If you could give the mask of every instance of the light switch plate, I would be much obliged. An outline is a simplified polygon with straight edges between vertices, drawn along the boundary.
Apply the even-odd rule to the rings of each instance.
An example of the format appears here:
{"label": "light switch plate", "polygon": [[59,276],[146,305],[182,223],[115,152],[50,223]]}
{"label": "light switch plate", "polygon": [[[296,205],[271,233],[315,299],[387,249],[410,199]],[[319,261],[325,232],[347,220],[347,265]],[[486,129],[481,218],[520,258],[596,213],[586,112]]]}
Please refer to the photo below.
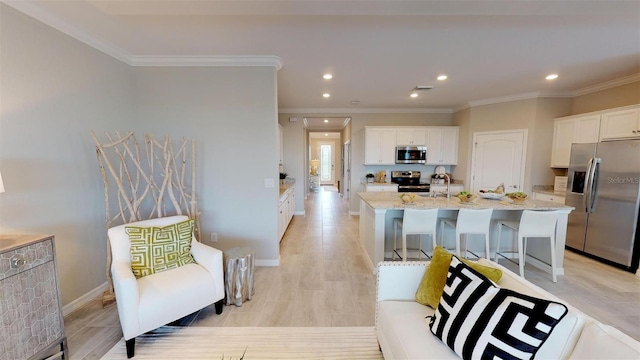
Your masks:
{"label": "light switch plate", "polygon": [[268,178],[264,179],[264,184],[265,188],[274,188],[275,184],[274,179],[272,178]]}

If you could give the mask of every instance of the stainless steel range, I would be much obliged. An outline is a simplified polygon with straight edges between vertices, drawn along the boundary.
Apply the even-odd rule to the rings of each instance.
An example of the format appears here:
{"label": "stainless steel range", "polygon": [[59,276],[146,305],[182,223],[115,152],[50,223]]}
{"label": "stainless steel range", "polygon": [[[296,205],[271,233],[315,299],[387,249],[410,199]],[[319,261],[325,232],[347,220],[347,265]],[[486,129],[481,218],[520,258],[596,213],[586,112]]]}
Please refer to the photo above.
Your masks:
{"label": "stainless steel range", "polygon": [[420,181],[421,175],[420,171],[391,171],[391,182],[398,184],[398,192],[429,192],[430,186],[428,183],[423,183]]}

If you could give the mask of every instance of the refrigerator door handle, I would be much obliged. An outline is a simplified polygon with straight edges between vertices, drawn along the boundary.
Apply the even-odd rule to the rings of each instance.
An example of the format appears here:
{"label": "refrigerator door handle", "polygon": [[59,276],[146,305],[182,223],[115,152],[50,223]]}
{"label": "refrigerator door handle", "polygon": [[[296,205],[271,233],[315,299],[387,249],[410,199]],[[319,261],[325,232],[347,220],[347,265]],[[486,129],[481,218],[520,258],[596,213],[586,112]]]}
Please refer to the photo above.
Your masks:
{"label": "refrigerator door handle", "polygon": [[589,204],[588,213],[593,213],[595,205],[595,199],[597,195],[598,184],[599,172],[599,165],[601,162],[601,158],[594,158],[593,161],[592,172],[590,176],[590,181],[591,181],[590,185],[589,194]]}
{"label": "refrigerator door handle", "polygon": [[590,157],[587,168],[585,183],[583,191],[583,207],[584,211],[588,213],[589,211],[590,206],[591,182],[592,184],[591,178],[591,174],[593,166],[594,159]]}

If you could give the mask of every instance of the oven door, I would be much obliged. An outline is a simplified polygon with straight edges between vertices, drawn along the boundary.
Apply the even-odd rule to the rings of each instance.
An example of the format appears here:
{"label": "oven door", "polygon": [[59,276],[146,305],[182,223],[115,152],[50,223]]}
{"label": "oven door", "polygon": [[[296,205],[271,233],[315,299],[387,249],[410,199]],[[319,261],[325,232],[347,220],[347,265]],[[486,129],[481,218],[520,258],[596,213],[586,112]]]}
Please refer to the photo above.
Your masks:
{"label": "oven door", "polygon": [[426,164],[426,160],[427,152],[426,146],[396,146],[396,164]]}

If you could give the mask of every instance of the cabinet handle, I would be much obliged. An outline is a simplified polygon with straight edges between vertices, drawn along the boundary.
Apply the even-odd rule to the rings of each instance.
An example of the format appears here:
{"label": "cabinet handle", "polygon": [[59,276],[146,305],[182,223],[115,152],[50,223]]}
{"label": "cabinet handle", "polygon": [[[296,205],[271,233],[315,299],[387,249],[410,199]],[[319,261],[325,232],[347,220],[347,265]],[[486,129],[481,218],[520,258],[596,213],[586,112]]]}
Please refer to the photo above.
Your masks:
{"label": "cabinet handle", "polygon": [[11,258],[11,262],[10,265],[11,269],[18,269],[25,265],[26,264],[26,260],[23,255],[20,255],[18,254]]}

